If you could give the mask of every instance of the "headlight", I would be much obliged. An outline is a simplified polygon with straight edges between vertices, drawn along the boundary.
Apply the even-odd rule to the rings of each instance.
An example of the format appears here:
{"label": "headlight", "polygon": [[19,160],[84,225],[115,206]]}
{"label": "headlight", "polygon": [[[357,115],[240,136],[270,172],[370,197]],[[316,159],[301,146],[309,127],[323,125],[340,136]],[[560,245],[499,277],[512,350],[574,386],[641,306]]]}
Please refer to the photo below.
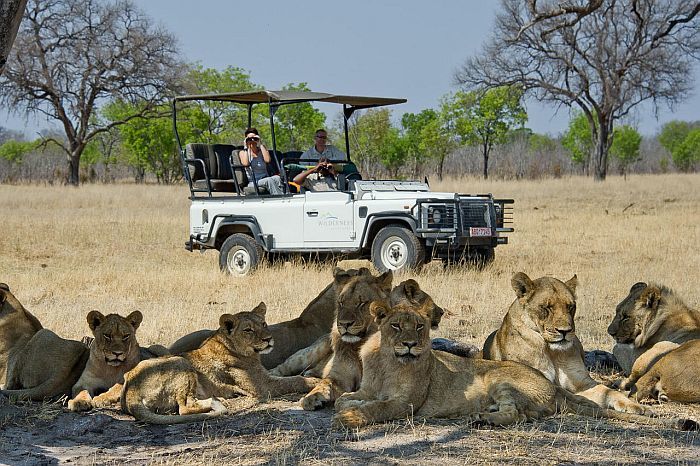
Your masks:
{"label": "headlight", "polygon": [[444,212],[442,208],[434,207],[430,207],[428,210],[428,220],[429,224],[440,224],[444,217]]}

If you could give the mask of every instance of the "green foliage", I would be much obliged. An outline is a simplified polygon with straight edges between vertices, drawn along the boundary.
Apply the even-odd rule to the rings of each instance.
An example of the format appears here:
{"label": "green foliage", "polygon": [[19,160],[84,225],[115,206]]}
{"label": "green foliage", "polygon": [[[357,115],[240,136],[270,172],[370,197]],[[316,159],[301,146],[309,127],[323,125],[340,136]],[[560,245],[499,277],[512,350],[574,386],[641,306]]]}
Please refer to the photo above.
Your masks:
{"label": "green foliage", "polygon": [[546,153],[553,152],[556,148],[556,141],[548,135],[536,133],[533,133],[528,140],[528,147],[530,152],[537,153]]}
{"label": "green foliage", "polygon": [[[183,107],[183,112],[188,112],[187,117],[182,119],[178,118],[178,131],[195,135],[198,142],[215,143],[225,143],[242,144],[244,130],[248,127],[247,107],[223,102],[204,101],[189,104]],[[215,94],[231,92],[241,92],[261,89],[261,86],[255,84],[251,81],[250,74],[241,68],[229,66],[222,70],[205,68],[196,63],[192,68],[187,78],[188,84],[194,94]],[[261,105],[253,108],[252,126],[267,126],[268,115]],[[191,141],[183,139],[183,144]]]}
{"label": "green foliage", "polygon": [[[313,144],[315,131],[325,127],[326,117],[324,113],[313,107],[311,103],[297,103],[279,107],[275,115],[275,132],[276,146],[280,151],[301,150],[306,150]],[[306,83],[290,84],[283,86],[283,90],[298,91],[310,91]],[[269,124],[261,125],[258,129],[268,141],[268,145],[270,149],[272,142],[269,138]],[[344,147],[339,148],[344,151]]]}
{"label": "green foliage", "polygon": [[697,139],[697,132],[700,131],[700,122],[688,122],[675,120],[665,124],[662,129],[658,137],[659,142],[664,148],[670,152],[674,164],[680,171],[689,171],[700,158]]}
{"label": "green foliage", "polygon": [[690,131],[681,143],[676,147],[672,154],[672,158],[674,163],[679,170],[687,172],[693,168],[694,164],[700,161],[700,128],[697,128]]}
{"label": "green foliage", "polygon": [[30,152],[37,148],[37,142],[20,141],[11,139],[0,145],[0,157],[14,163],[21,163],[24,156]]}
{"label": "green foliage", "polygon": [[575,163],[580,164],[586,167],[594,147],[594,142],[590,126],[588,120],[583,112],[577,112],[571,119],[567,130],[564,134],[561,141],[563,146],[570,152],[571,158]]}
{"label": "green foliage", "polygon": [[423,161],[426,157],[426,153],[421,149],[422,135],[423,129],[429,124],[438,120],[438,113],[432,109],[426,109],[417,114],[406,113],[402,116],[401,121],[403,136],[405,140],[404,144],[407,158],[414,161],[417,164]]}
{"label": "green foliage", "polygon": [[522,96],[522,90],[515,87],[502,86],[481,91],[459,91],[447,99],[443,109],[448,115],[446,119],[456,122],[454,128],[463,143],[481,146],[484,159],[484,177],[488,178],[488,158],[493,145],[506,143],[509,131],[523,125],[527,120],[527,114],[521,102]]}
{"label": "green foliage", "polygon": [[391,171],[397,170],[403,163],[406,155],[403,151],[404,143],[399,141],[398,130],[392,126],[390,110],[385,108],[370,109],[359,115],[355,113],[349,123],[350,143],[351,152],[353,161],[360,164],[366,172],[369,164],[376,160],[380,162]]}
{"label": "green foliage", "polygon": [[437,171],[438,178],[442,181],[444,160],[450,153],[456,149],[457,143],[445,112],[440,112],[440,118],[429,121],[421,130],[421,141],[419,145],[420,150],[428,157],[437,160],[438,164]]}
{"label": "green foliage", "polygon": [[610,149],[611,155],[617,159],[624,166],[639,159],[640,148],[642,137],[636,129],[628,125],[623,125],[614,129],[613,136],[613,141]]}

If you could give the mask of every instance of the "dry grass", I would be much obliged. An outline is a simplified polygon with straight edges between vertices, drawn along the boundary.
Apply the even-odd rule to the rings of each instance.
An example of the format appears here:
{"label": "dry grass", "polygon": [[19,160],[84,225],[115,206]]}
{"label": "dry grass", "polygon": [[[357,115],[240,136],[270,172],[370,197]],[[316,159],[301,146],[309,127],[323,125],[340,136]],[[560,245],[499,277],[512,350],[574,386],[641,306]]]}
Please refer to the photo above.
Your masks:
{"label": "dry grass", "polygon": [[[270,323],[294,317],[331,279],[332,264],[286,264],[264,268],[251,277],[237,280],[219,273],[216,252],[190,253],[182,248],[188,235],[188,199],[185,187],[119,185],[71,187],[0,186],[0,212],[4,233],[0,239],[0,280],[9,284],[17,298],[48,327],[65,337],[78,338],[89,332],[84,316],[93,309],[124,314],[138,308],[145,314],[139,337],[141,344],[168,343],[195,329],[215,327],[220,313],[248,310],[262,300],[268,304]],[[699,273],[700,175],[612,177],[602,184],[581,178],[540,181],[491,182],[475,179],[446,181],[432,188],[468,192],[490,192],[515,199],[516,232],[510,235],[510,244],[497,248],[495,261],[484,270],[445,269],[433,263],[414,276],[424,289],[453,313],[436,333],[479,345],[498,324],[514,296],[509,281],[515,271],[524,271],[534,278],[547,274],[565,280],[575,274],[579,277],[577,331],[585,347],[609,350],[613,342],[605,332],[616,305],[636,281],[655,281],[674,288],[693,308],[700,303]],[[363,435],[354,454],[353,443],[328,433],[290,432],[267,421],[268,430],[253,429],[243,442],[255,449],[262,445],[270,461],[282,463],[319,458],[400,458],[399,452],[366,440],[396,430],[406,442],[425,441],[424,456],[407,455],[413,462],[425,459],[528,462],[544,460],[540,450],[555,454],[548,461],[607,461],[612,450],[629,442],[630,431],[621,428],[611,441],[609,425],[582,432],[587,422],[553,420],[510,430],[480,431],[474,437],[456,424],[405,425],[398,423]],[[632,436],[643,439],[634,444],[651,461],[692,461],[699,458],[696,436],[660,435],[646,429]],[[161,462],[215,462],[236,460],[229,444],[221,445],[221,432],[215,449],[203,453],[201,442],[193,451],[149,458]],[[589,460],[577,442],[596,442],[600,437],[611,445],[596,448]],[[678,411],[700,419],[700,408],[677,407]],[[473,439],[480,447],[468,454],[460,450]],[[692,456],[673,456],[684,450]],[[497,446],[483,450],[492,440]],[[629,455],[622,462],[635,461]]]}

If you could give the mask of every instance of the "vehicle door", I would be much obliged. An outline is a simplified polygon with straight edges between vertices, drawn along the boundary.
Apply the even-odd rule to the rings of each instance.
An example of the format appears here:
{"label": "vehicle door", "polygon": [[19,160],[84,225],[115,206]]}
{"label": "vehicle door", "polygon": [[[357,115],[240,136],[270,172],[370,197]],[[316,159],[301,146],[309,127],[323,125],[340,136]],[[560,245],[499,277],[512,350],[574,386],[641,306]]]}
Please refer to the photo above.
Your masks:
{"label": "vehicle door", "polygon": [[337,191],[319,192],[306,191],[304,208],[304,244],[310,243],[322,247],[319,243],[334,243],[328,246],[341,246],[345,243],[352,244],[355,238],[353,219],[353,202],[351,194]]}

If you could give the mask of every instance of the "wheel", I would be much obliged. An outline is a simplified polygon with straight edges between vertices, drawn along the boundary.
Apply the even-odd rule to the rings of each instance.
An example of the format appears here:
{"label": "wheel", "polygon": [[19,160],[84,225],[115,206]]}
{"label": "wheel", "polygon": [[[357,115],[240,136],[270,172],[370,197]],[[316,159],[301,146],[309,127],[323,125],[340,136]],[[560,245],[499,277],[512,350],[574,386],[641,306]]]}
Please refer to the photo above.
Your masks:
{"label": "wheel", "polygon": [[372,262],[377,269],[382,272],[390,270],[415,269],[419,268],[424,262],[425,258],[425,247],[407,228],[398,226],[389,226],[381,229],[375,237],[372,244],[371,257]]}
{"label": "wheel", "polygon": [[243,276],[256,269],[263,257],[264,252],[262,248],[253,238],[248,235],[240,233],[236,233],[228,237],[224,242],[220,250],[219,264],[221,270],[232,275],[239,276]]}

